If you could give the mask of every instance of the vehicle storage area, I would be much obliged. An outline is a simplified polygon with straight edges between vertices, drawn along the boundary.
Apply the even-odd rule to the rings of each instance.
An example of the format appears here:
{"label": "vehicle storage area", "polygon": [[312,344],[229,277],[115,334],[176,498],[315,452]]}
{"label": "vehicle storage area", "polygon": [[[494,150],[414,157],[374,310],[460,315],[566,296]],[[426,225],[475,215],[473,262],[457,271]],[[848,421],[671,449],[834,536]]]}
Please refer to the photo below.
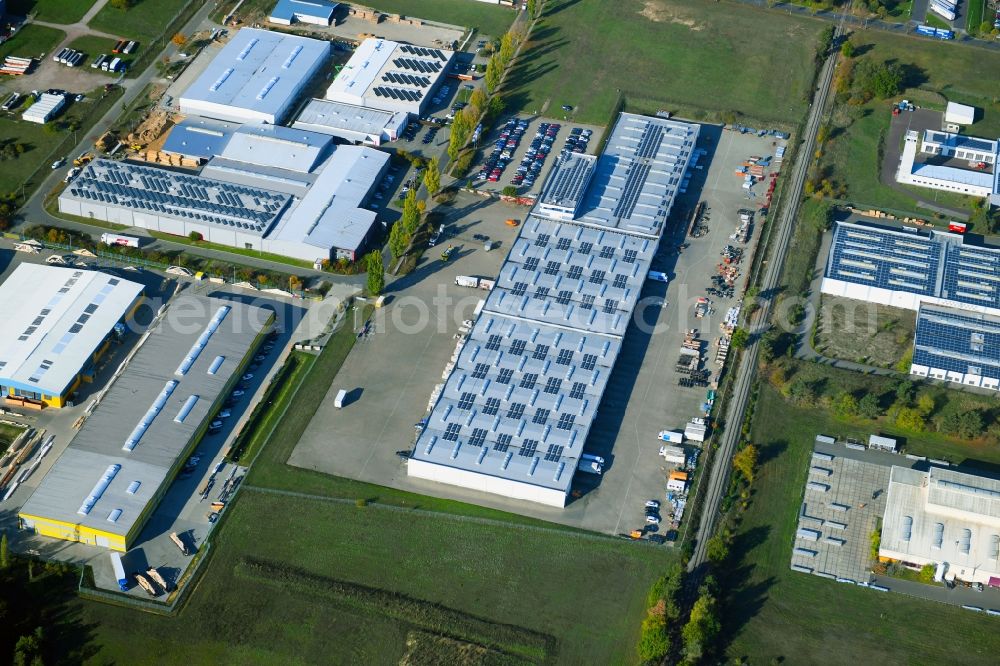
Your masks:
{"label": "vehicle storage area", "polygon": [[[432,394],[455,351],[461,330],[487,292],[454,284],[458,276],[494,278],[518,230],[504,224],[507,219],[522,220],[526,209],[461,193],[452,208],[437,208],[448,216],[439,246],[455,245],[451,261],[439,261],[437,248],[428,252],[414,274],[395,283],[387,307],[377,310],[374,323],[348,357],[325,401],[289,460],[293,465],[440,497],[448,497],[606,533],[670,539],[672,529],[685,529],[683,516],[686,492],[697,478],[702,418],[706,436],[711,434],[709,416],[725,348],[719,341],[731,330],[748,263],[767,222],[757,206],[765,201],[777,166],[773,160],[750,188],[744,188],[745,177],[736,177],[735,170],[751,159],[772,156],[783,141],[702,125],[697,147],[700,152],[673,210],[631,323],[587,440],[586,452],[604,459],[603,475],[576,473],[570,501],[565,508],[555,508],[407,477],[405,457],[412,447]],[[499,251],[485,252],[475,233],[500,241]],[[349,392],[341,410],[333,405],[340,389]],[[688,432],[678,444],[664,431]],[[740,220],[740,210],[753,210],[751,223]],[[656,513],[658,520],[647,522],[647,513]]]}

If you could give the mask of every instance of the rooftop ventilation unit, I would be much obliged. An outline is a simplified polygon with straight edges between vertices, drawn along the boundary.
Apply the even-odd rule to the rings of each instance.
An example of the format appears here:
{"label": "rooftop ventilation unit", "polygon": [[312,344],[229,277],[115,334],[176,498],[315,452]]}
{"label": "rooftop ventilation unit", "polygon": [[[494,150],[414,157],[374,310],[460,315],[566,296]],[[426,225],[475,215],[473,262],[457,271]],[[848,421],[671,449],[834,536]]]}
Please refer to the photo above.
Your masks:
{"label": "rooftop ventilation unit", "polygon": [[187,355],[175,372],[176,375],[184,376],[198,357],[212,336],[231,309],[230,306],[221,306],[217,311],[213,318],[202,334],[190,349]]}
{"label": "rooftop ventilation unit", "polygon": [[210,91],[215,92],[220,88],[234,71],[234,68],[227,68],[219,77],[213,84],[210,88]]}
{"label": "rooftop ventilation unit", "polygon": [[133,430],[123,446],[123,450],[131,452],[135,448],[150,425],[162,409],[168,399],[179,383],[177,380],[170,380],[165,385],[156,399],[142,419]]}
{"label": "rooftop ventilation unit", "polygon": [[102,477],[94,487],[84,502],[78,510],[78,514],[83,515],[88,515],[122,467],[118,464],[113,464],[108,467]]}

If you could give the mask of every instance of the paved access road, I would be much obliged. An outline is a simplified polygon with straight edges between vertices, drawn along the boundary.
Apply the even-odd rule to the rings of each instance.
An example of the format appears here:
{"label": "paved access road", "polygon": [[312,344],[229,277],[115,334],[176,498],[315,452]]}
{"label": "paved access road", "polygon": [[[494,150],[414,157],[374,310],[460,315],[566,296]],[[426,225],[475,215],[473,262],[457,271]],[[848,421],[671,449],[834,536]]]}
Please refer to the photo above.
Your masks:
{"label": "paved access road", "polygon": [[[773,250],[764,267],[764,274],[760,284],[760,307],[745,324],[751,335],[749,344],[742,355],[725,420],[726,427],[719,440],[708,479],[708,486],[702,502],[695,549],[688,566],[688,571],[694,571],[705,562],[707,543],[714,530],[722,497],[728,482],[731,460],[738,441],[751,387],[756,374],[760,335],[768,328],[771,309],[774,304],[781,271],[798,211],[810,156],[814,153],[817,132],[826,107],[836,60],[836,50],[833,50],[824,64],[819,77],[820,82],[814,96],[801,147],[791,174],[786,203],[779,216]],[[835,30],[834,44],[843,33],[843,22]]]}

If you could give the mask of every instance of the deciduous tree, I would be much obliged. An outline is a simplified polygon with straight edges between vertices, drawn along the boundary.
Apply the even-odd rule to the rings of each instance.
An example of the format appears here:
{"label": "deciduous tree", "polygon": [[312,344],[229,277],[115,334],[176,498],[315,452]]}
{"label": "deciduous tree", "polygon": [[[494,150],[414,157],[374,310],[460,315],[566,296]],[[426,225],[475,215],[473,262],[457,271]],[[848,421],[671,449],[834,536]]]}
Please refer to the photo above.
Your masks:
{"label": "deciduous tree", "polygon": [[373,251],[366,255],[365,260],[367,275],[367,290],[370,295],[377,296],[381,294],[384,289],[385,283],[385,276],[383,262],[381,252],[377,251]]}
{"label": "deciduous tree", "polygon": [[733,468],[742,475],[749,484],[753,482],[758,461],[758,450],[754,444],[747,444],[736,453],[733,458]]}

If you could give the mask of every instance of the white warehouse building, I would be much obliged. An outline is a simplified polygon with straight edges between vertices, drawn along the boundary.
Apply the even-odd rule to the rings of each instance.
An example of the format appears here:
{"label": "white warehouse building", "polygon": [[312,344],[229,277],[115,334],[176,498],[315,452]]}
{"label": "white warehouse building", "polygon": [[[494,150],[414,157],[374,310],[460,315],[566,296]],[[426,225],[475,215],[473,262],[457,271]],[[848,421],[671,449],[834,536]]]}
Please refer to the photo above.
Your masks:
{"label": "white warehouse building", "polygon": [[937,130],[925,130],[922,137],[917,131],[907,131],[895,180],[900,183],[988,198],[991,204],[1000,206],[1000,173],[997,169],[1000,152],[1000,142]]}
{"label": "white warehouse building", "polygon": [[454,51],[416,46],[378,38],[369,38],[364,40],[327,90],[325,98],[330,101],[393,112],[403,112],[420,115],[447,74],[454,57]]}
{"label": "white warehouse building", "polygon": [[277,125],[284,120],[310,81],[322,70],[330,55],[330,42],[252,28],[245,28],[238,31],[201,74],[181,95],[179,102],[181,113],[241,123],[261,122]]}

